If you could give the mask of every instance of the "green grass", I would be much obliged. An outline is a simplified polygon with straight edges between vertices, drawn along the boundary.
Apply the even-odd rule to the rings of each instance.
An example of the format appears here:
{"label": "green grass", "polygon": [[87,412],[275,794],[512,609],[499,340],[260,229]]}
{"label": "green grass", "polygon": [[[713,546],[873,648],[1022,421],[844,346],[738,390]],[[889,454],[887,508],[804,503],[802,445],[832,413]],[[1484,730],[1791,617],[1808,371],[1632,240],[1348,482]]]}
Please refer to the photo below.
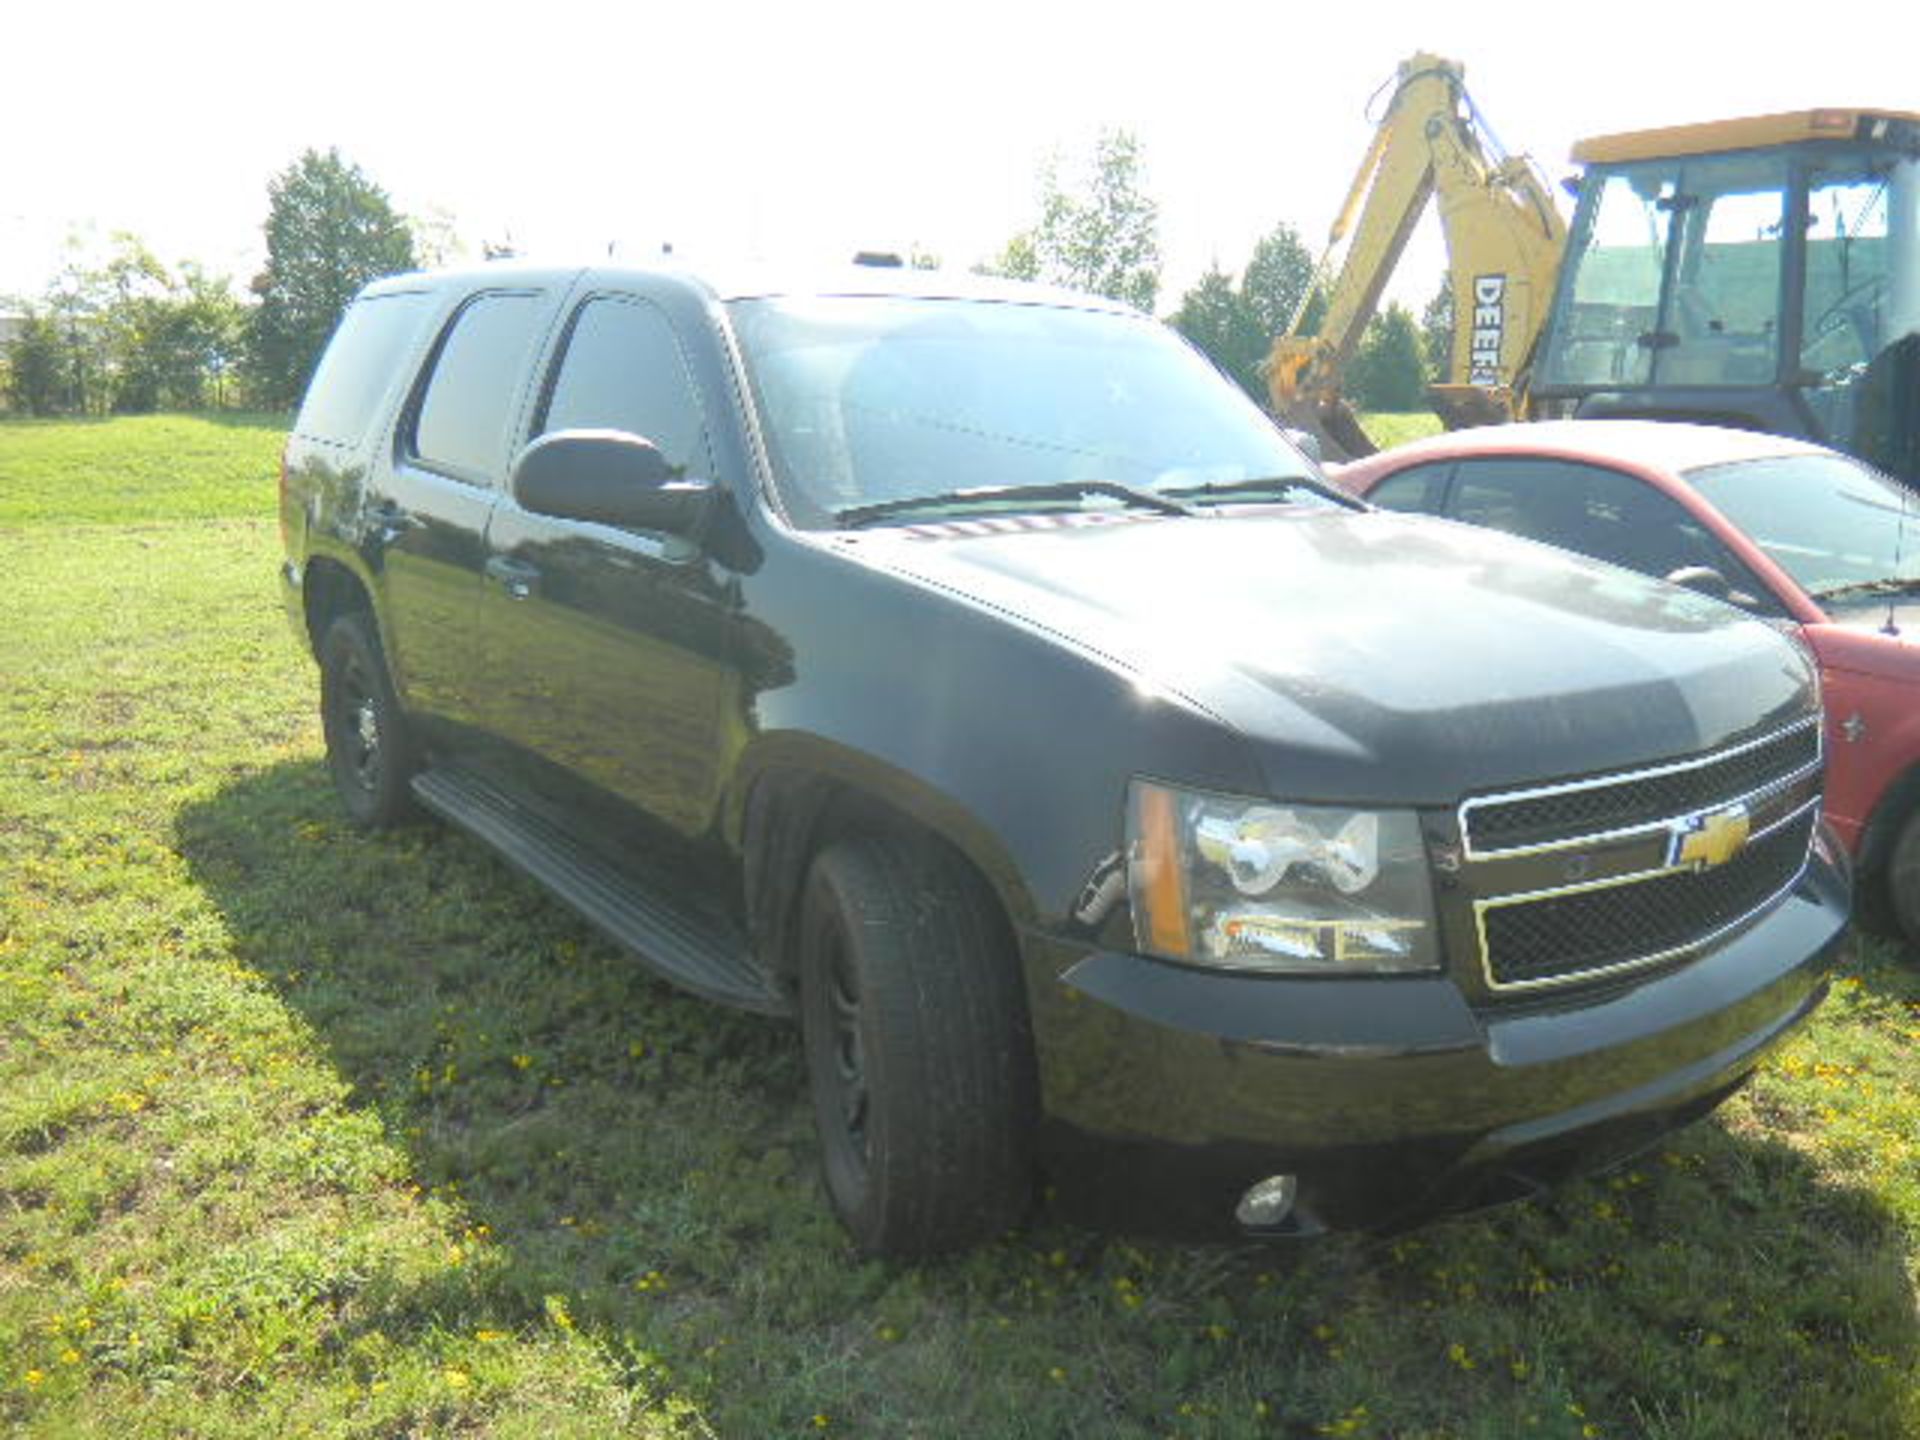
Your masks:
{"label": "green grass", "polygon": [[1372,412],[1360,416],[1361,425],[1368,437],[1381,449],[1389,449],[1416,439],[1440,433],[1443,427],[1439,417],[1430,411],[1401,413],[1397,412]]}
{"label": "green grass", "polygon": [[[465,838],[430,826],[369,839],[346,829],[320,764],[313,677],[276,606],[272,430],[170,419],[0,428],[0,557],[13,602],[0,634],[0,1433],[37,1436],[1024,1436],[1725,1437],[1920,1435],[1920,1044],[1920,974],[1885,947],[1856,947],[1826,1008],[1743,1096],[1639,1166],[1537,1203],[1379,1243],[1344,1238],[1287,1251],[1187,1247],[1087,1233],[1050,1220],[968,1256],[916,1267],[854,1261],[820,1198],[795,1038],[786,1027],[708,1008],[659,985]],[[78,451],[121,478],[108,508]]]}
{"label": "green grass", "polygon": [[22,523],[118,522],[146,518],[178,520],[270,514],[285,423],[277,416],[226,414],[215,417],[158,416],[116,417],[85,421],[8,421],[0,424],[0,526]]}

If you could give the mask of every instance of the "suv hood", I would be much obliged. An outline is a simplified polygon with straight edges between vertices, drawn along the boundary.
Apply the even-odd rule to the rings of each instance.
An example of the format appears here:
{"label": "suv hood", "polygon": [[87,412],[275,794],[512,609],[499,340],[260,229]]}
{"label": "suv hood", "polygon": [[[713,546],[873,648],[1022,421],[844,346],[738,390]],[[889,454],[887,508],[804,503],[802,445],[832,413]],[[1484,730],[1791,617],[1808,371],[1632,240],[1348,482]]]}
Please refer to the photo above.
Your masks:
{"label": "suv hood", "polygon": [[996,521],[867,533],[847,547],[867,563],[998,611],[1130,671],[1142,693],[1179,699],[1211,713],[1255,745],[1273,793],[1293,799],[1448,804],[1472,790],[1605,770],[1698,752],[1812,710],[1818,699],[1801,649],[1725,604],[1600,563],[1477,527],[1382,512],[1269,510],[1194,517],[1147,517],[1060,524],[1048,520]]}

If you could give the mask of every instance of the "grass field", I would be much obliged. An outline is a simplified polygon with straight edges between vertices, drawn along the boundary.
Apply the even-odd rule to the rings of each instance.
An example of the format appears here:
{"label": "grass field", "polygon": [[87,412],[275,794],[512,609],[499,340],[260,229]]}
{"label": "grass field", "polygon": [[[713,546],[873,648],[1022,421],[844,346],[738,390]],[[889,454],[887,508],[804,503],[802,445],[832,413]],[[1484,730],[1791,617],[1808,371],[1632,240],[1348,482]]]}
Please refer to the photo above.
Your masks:
{"label": "grass field", "polygon": [[715,1010],[666,990],[463,837],[430,827],[370,839],[345,829],[320,764],[313,677],[276,606],[272,424],[158,419],[0,426],[0,566],[12,593],[0,635],[0,1433],[28,1436],[1094,1436],[1651,1437],[1680,1440],[1920,1436],[1920,973],[1885,947],[1852,951],[1820,1018],[1723,1112],[1633,1168],[1536,1203],[1378,1243],[1344,1238],[1286,1251],[1184,1247],[1088,1233],[1049,1220],[969,1256],[908,1268],[853,1260],[820,1197],[795,1038],[785,1027]]}

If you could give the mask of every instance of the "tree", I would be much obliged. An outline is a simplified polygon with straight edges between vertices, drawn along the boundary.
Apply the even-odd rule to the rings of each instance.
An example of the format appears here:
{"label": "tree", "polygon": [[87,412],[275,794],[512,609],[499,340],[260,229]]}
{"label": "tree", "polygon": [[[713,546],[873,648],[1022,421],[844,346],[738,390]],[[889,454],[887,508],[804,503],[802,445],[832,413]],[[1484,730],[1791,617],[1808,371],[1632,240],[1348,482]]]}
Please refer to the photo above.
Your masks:
{"label": "tree", "polygon": [[1412,313],[1396,302],[1370,323],[1347,372],[1347,396],[1360,410],[1406,412],[1420,409],[1424,401],[1425,371],[1420,334]]}
{"label": "tree", "polygon": [[1265,364],[1274,340],[1287,331],[1299,302],[1312,282],[1315,264],[1294,228],[1283,222],[1258,242],[1237,287],[1215,264],[1184,296],[1170,323],[1205,352],[1258,403],[1268,403]]}
{"label": "tree", "polygon": [[60,409],[66,371],[65,352],[57,322],[51,315],[30,307],[23,314],[20,327],[7,349],[7,389],[10,402],[15,408],[35,416],[52,415]]}
{"label": "tree", "polygon": [[1444,382],[1448,377],[1453,346],[1454,310],[1451,274],[1443,272],[1438,290],[1423,310],[1420,323],[1429,378],[1435,382]]}
{"label": "tree", "polygon": [[[1257,243],[1240,285],[1254,320],[1269,342],[1287,332],[1303,297],[1313,283],[1316,266],[1312,255],[1293,227],[1283,221]],[[1309,307],[1308,320],[1317,324],[1318,317],[1313,307]],[[1323,298],[1318,307],[1324,309]]]}
{"label": "tree", "polygon": [[1236,289],[1231,277],[1216,266],[1211,267],[1185,295],[1169,323],[1213,360],[1216,366],[1257,401],[1265,402],[1266,391],[1261,369],[1272,339],[1261,327],[1254,308],[1242,289]]}
{"label": "tree", "polygon": [[244,312],[224,277],[215,277],[188,261],[175,276],[162,272],[163,294],[135,297],[116,316],[113,409],[131,412],[196,409],[222,401],[224,380],[236,355],[244,325]]}
{"label": "tree", "polygon": [[200,408],[223,400],[223,378],[235,358],[245,312],[226,278],[213,275],[189,261],[172,272],[134,234],[116,231],[104,251],[95,238],[80,233],[69,238],[65,261],[37,304],[27,306],[28,323],[12,356],[8,386],[16,405],[37,414],[123,412]]}
{"label": "tree", "polygon": [[291,404],[302,394],[321,351],[349,300],[366,282],[414,267],[412,234],[384,191],[332,148],[323,155],[310,149],[270,183],[266,267],[252,284],[260,300],[249,335],[249,362],[262,398],[272,403]]}
{"label": "tree", "polygon": [[1144,193],[1142,150],[1136,138],[1122,130],[1107,130],[1097,136],[1088,168],[1077,191],[1062,186],[1057,160],[1044,167],[1041,177],[1041,216],[1035,226],[1012,237],[998,259],[985,267],[989,272],[1019,279],[1033,279],[1103,295],[1151,312],[1159,289],[1158,205]]}

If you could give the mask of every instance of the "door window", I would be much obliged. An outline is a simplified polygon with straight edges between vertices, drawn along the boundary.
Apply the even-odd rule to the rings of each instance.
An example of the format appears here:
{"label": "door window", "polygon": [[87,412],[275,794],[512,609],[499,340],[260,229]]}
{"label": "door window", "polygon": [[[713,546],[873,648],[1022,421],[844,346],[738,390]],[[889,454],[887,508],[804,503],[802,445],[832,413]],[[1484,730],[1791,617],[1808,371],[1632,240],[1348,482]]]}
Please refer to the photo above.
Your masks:
{"label": "door window", "polygon": [[608,296],[589,299],[576,312],[535,433],[582,428],[619,430],[651,440],[678,473],[705,477],[711,469],[707,459],[701,406],[676,337],[664,315],[653,304],[634,298]]}
{"label": "door window", "polygon": [[1737,604],[1771,613],[1777,608],[1752,572],[1684,507],[1643,480],[1607,467],[1531,456],[1462,461],[1456,477],[1451,514],[1456,518],[1548,543],[1662,579],[1696,566],[1715,570],[1726,579]]}
{"label": "door window", "polygon": [[431,469],[482,484],[493,484],[503,469],[509,430],[515,416],[520,385],[535,347],[544,310],[541,296],[532,292],[499,292],[481,294],[460,309],[443,339],[419,405],[413,429],[412,456]]}

